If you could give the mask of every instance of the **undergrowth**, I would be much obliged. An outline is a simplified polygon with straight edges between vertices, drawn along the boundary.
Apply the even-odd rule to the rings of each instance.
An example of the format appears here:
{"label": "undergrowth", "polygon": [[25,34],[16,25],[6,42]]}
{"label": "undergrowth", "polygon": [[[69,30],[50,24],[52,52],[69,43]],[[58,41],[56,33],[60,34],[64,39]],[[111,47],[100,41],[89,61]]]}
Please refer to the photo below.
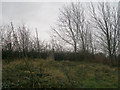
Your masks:
{"label": "undergrowth", "polygon": [[[34,60],[28,60],[29,65],[31,68],[32,73],[34,77],[34,87],[37,88],[117,88],[118,86],[118,68],[116,67],[111,67],[107,65],[100,64],[94,63],[79,62],[65,61],[60,61],[36,59]],[[23,61],[24,60],[14,60],[13,62],[7,63],[3,61],[2,80],[3,89],[4,88],[28,88],[32,87],[32,82],[30,78],[30,73],[25,64]]]}

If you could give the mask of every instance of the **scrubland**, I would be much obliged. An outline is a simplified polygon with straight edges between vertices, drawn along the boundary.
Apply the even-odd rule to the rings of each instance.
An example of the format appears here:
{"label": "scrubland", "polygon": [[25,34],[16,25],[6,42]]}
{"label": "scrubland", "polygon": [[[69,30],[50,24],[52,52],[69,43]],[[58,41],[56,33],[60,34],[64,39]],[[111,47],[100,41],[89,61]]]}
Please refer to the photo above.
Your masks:
{"label": "scrubland", "polygon": [[[43,88],[117,88],[118,86],[118,68],[116,67],[111,67],[108,65],[106,65],[98,63],[89,63],[81,61],[68,61],[70,60],[62,61],[47,60],[39,59],[32,59],[34,60],[26,59],[28,64],[28,66],[26,66],[26,64],[23,59],[19,60],[15,60],[8,63],[3,61],[2,67],[3,65],[2,76],[2,82],[3,88]],[[29,65],[29,70],[28,68]]]}

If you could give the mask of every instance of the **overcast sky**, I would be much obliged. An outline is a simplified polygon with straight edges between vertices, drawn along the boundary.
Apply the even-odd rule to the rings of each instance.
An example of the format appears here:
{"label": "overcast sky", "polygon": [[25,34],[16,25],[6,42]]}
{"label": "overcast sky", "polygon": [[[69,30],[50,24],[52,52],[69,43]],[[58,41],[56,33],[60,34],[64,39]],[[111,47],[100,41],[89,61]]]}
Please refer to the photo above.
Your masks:
{"label": "overcast sky", "polygon": [[64,4],[65,3],[53,2],[46,2],[48,3],[42,2],[37,2],[39,3],[31,2],[3,2],[2,5],[2,19],[3,25],[8,24],[12,21],[15,26],[18,26],[24,24],[31,29],[32,34],[36,34],[33,32],[35,32],[35,28],[39,29],[38,30],[40,39],[44,40],[45,39],[49,39],[49,31],[51,30],[50,26],[53,26],[55,24],[57,17],[58,19],[59,12],[59,8],[61,8]]}
{"label": "overcast sky", "polygon": [[41,40],[48,40],[50,39],[49,35],[50,37],[50,30],[51,30],[50,26],[54,26],[59,14],[59,9],[63,7],[64,4],[67,4],[64,2],[59,3],[61,2],[3,2],[2,5],[2,21],[3,25],[8,24],[12,21],[13,23],[16,27],[21,25],[24,24],[28,27],[29,27],[33,35],[35,36],[35,29],[36,27],[38,29],[39,37]]}

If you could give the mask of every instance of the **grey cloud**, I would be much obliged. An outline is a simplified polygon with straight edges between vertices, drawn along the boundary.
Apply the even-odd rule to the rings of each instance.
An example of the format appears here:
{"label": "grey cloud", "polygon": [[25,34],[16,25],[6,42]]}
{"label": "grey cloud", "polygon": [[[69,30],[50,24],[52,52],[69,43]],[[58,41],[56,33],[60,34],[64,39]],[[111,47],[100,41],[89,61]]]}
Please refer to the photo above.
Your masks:
{"label": "grey cloud", "polygon": [[24,23],[28,25],[31,29],[32,27],[32,33],[34,33],[34,28],[38,28],[38,32],[39,32],[41,40],[42,39],[48,39],[49,37],[48,33],[47,33],[50,29],[50,25],[53,25],[55,22],[58,16],[59,11],[59,7],[60,9],[64,3],[62,3],[56,2],[58,3],[53,2],[47,3],[43,2],[39,3],[35,2],[4,2],[2,5],[2,10],[3,18],[2,16],[3,22],[3,24],[9,24],[12,20],[15,25],[19,25]]}

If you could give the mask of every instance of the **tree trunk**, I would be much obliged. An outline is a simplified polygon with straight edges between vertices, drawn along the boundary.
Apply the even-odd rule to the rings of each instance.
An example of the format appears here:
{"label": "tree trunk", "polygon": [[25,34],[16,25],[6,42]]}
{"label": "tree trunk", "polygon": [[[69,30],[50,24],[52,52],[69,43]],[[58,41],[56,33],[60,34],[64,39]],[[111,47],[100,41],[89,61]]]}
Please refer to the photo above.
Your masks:
{"label": "tree trunk", "polygon": [[74,51],[76,54],[77,50],[77,46],[75,42],[74,47]]}

